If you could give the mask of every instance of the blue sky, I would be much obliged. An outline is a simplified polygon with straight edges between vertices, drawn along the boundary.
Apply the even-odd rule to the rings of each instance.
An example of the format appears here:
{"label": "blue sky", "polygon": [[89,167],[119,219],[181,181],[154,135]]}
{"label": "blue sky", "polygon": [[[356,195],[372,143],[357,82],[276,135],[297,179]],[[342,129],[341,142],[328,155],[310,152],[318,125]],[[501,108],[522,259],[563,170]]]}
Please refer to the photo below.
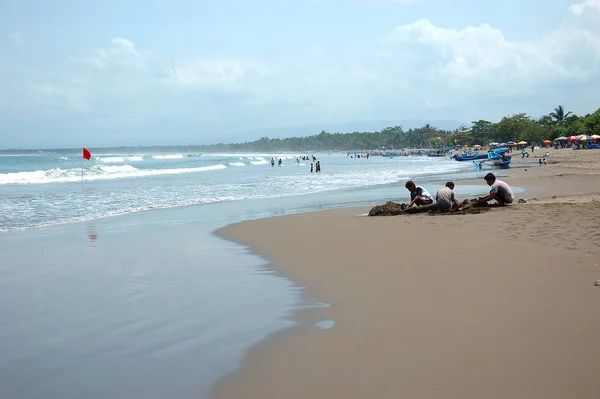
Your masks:
{"label": "blue sky", "polygon": [[36,147],[199,143],[254,140],[257,129],[285,127],[359,121],[420,119],[469,121],[481,118],[496,120],[507,114],[525,111],[536,117],[551,111],[558,104],[583,115],[600,107],[600,0],[513,1],[487,2],[468,0],[356,0],[168,1],[50,1],[4,0],[0,6],[0,147]]}

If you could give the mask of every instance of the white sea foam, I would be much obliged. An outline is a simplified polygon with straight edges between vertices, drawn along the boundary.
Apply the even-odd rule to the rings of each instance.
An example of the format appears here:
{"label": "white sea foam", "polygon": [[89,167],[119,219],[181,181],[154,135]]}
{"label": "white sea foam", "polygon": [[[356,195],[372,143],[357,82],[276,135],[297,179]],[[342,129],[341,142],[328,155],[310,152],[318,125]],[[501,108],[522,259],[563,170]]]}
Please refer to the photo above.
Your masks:
{"label": "white sea foam", "polygon": [[[192,168],[154,169],[138,169],[130,165],[95,165],[88,169],[83,171],[83,178],[88,181],[93,180],[107,180],[123,178],[132,178],[165,175],[174,175],[188,173],[193,173],[224,169],[228,168],[222,164]],[[82,168],[64,169],[56,168],[48,170],[39,170],[35,171],[0,174],[0,185],[13,184],[37,184],[75,182],[81,181],[82,177]]]}
{"label": "white sea foam", "polygon": [[230,163],[229,164],[229,165],[233,166],[237,166],[239,167],[244,166],[246,165],[242,162],[232,162]]}
{"label": "white sea foam", "polygon": [[99,162],[106,163],[123,163],[125,162],[125,158],[120,156],[114,156],[112,157],[98,157],[94,158]]}
{"label": "white sea foam", "polygon": [[105,163],[117,163],[136,162],[140,162],[144,160],[143,156],[137,155],[133,155],[135,156],[119,156],[99,157],[95,157],[95,158],[98,162]]}
{"label": "white sea foam", "polygon": [[253,165],[262,165],[269,164],[269,161],[262,159],[263,160],[254,161],[249,162]]}
{"label": "white sea foam", "polygon": [[181,154],[169,154],[165,155],[153,155],[152,158],[158,160],[165,160],[182,159],[184,156]]}

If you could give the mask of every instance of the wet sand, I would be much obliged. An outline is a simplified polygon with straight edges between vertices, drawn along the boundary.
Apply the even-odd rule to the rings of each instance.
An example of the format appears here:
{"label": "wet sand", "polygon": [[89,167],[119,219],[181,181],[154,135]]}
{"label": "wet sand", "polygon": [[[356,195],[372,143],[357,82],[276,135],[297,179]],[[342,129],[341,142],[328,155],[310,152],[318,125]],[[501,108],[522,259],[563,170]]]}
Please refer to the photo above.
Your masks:
{"label": "wet sand", "polygon": [[[539,167],[535,158],[525,159],[525,166],[508,171],[507,183],[529,188],[516,198],[526,198],[528,202],[475,215],[440,215],[422,214],[387,217],[357,217],[370,207],[318,212],[243,222],[218,231],[226,238],[250,246],[253,251],[271,261],[274,270],[307,289],[306,296],[328,302],[331,307],[301,310],[296,314],[301,326],[281,332],[251,350],[238,371],[215,386],[213,398],[596,398],[600,397],[600,289],[592,284],[600,275],[600,150],[578,151],[551,151],[550,165]],[[318,329],[314,323],[331,320],[336,324],[330,329]]]}

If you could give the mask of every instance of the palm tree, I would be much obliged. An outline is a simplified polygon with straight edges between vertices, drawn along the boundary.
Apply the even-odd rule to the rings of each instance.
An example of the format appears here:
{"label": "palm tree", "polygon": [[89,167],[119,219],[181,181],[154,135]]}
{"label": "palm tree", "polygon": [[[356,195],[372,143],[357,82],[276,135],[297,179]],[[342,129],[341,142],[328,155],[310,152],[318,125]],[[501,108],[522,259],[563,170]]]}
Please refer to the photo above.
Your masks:
{"label": "palm tree", "polygon": [[549,116],[553,119],[555,124],[558,125],[562,125],[567,117],[573,113],[570,111],[565,114],[563,105],[559,105],[559,106],[555,108],[554,112],[550,113]]}

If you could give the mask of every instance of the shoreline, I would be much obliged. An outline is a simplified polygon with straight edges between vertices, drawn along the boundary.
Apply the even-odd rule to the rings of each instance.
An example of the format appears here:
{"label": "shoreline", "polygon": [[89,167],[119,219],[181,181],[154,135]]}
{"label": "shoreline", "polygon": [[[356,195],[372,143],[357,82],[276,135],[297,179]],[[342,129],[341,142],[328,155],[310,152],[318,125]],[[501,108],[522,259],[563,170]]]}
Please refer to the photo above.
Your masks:
{"label": "shoreline", "polygon": [[[351,190],[370,191],[383,191],[395,186],[395,183],[378,183],[371,185],[339,188],[321,190],[298,194],[294,193],[287,194],[282,196],[246,198],[223,199],[217,201],[195,202],[184,201],[180,203],[160,203],[148,205],[142,205],[124,209],[119,209],[107,214],[88,216],[75,216],[70,218],[37,222],[30,225],[20,225],[0,226],[0,234],[16,231],[26,231],[30,229],[38,229],[49,228],[76,223],[85,223],[100,220],[131,215],[136,213],[154,211],[162,211],[170,209],[177,209],[202,206],[209,206],[219,203],[236,203],[248,201],[265,201],[282,199],[287,200],[292,200],[297,197],[304,196],[317,196],[325,192],[328,193],[348,194]],[[419,172],[422,173],[414,176],[424,180],[433,181],[437,174],[436,172]],[[459,169],[453,169],[448,171],[444,171],[442,175],[460,175],[472,172],[471,170]],[[52,182],[43,184],[57,184],[61,185],[66,184],[73,186],[74,182]],[[337,204],[331,205],[326,205],[328,209],[336,209],[341,207]],[[19,184],[9,184],[10,187],[19,186]],[[414,158],[425,158],[423,157],[411,157]],[[347,207],[347,205],[342,205],[342,207]],[[358,201],[361,202],[370,202],[368,201]],[[129,180],[125,178],[121,180]]]}
{"label": "shoreline", "polygon": [[[292,321],[291,314],[301,307],[317,311],[328,309],[321,302],[315,301],[289,279],[274,278],[263,258],[251,256],[241,247],[212,236],[213,231],[232,222],[281,214],[292,214],[373,202],[387,197],[395,188],[387,185],[360,189],[346,189],[305,197],[297,196],[264,200],[249,200],[237,205],[216,202],[199,206],[188,206],[129,213],[120,217],[106,217],[34,228],[15,229],[1,232],[3,257],[7,266],[3,294],[4,302],[10,309],[18,298],[24,309],[16,314],[5,312],[5,324],[12,326],[3,335],[7,359],[19,359],[19,353],[28,353],[32,363],[22,362],[12,367],[22,376],[40,373],[36,386],[19,385],[18,381],[6,381],[3,392],[10,396],[27,396],[32,389],[47,389],[47,397],[67,396],[76,388],[68,386],[68,379],[52,380],[43,370],[61,371],[54,363],[63,363],[77,369],[72,376],[80,381],[76,389],[87,392],[97,389],[91,368],[104,369],[120,375],[118,383],[104,389],[117,397],[133,391],[132,381],[146,381],[137,388],[139,393],[168,390],[184,396],[197,393],[204,398],[204,389],[234,369],[251,347],[290,325]],[[35,347],[24,345],[15,331],[28,331],[39,342],[48,342]],[[154,353],[159,354],[152,363],[154,370],[161,371],[160,386],[155,375],[142,367]],[[176,370],[191,358],[203,358],[200,363],[185,370]],[[89,364],[80,353],[81,347],[88,347],[94,362]],[[61,306],[56,306],[58,298],[66,300]],[[39,321],[39,308],[46,317]],[[39,302],[39,295],[50,300]],[[213,288],[220,294],[210,295]],[[115,301],[126,306],[115,306]]]}
{"label": "shoreline", "polygon": [[[600,174],[597,169],[576,167],[561,158],[559,163],[540,166],[531,163],[521,168],[502,170],[508,184],[526,187],[526,192],[515,195],[529,202],[479,215],[419,215],[388,217],[356,217],[369,211],[371,206],[334,209],[248,221],[230,225],[215,232],[219,236],[243,245],[269,262],[268,268],[304,289],[303,298],[329,303],[327,308],[300,308],[293,316],[296,325],[271,334],[247,353],[239,369],[214,385],[211,398],[253,398],[298,397],[396,397],[403,392],[412,397],[505,397],[510,394],[525,398],[574,397],[588,398],[600,389],[600,372],[590,372],[600,369],[600,351],[590,335],[585,335],[568,345],[588,369],[587,377],[572,375],[561,384],[557,383],[566,371],[565,367],[545,368],[546,374],[526,381],[499,369],[486,359],[484,370],[469,368],[469,373],[456,373],[447,365],[427,372],[420,366],[408,366],[388,352],[380,349],[383,341],[392,347],[398,343],[389,337],[391,330],[417,346],[427,344],[437,347],[437,355],[424,347],[416,352],[402,347],[417,359],[425,353],[432,362],[435,357],[473,362],[479,353],[470,353],[470,360],[448,350],[442,342],[452,347],[461,342],[465,349],[481,338],[481,332],[494,335],[493,331],[473,329],[470,345],[456,337],[461,332],[469,335],[468,330],[455,330],[442,323],[422,319],[423,315],[404,308],[405,315],[433,329],[406,331],[394,317],[394,307],[358,293],[363,290],[392,302],[407,294],[387,291],[387,280],[364,274],[363,266],[387,273],[378,263],[397,262],[387,248],[380,248],[371,237],[379,237],[407,224],[427,235],[427,227],[433,223],[435,234],[452,234],[452,229],[469,221],[470,230],[468,243],[485,259],[485,253],[477,248],[477,240],[494,247],[498,240],[480,233],[494,231],[495,222],[523,227],[509,239],[512,250],[508,255],[511,272],[523,272],[511,265],[524,257],[528,265],[541,275],[532,276],[528,283],[535,284],[536,278],[544,280],[543,265],[548,263],[557,275],[568,275],[572,297],[579,289],[587,295],[577,306],[588,311],[570,318],[567,311],[562,314],[565,321],[585,321],[589,330],[600,331],[600,319],[593,319],[593,304],[600,304],[598,288],[592,287],[593,280],[600,278],[598,247],[584,248],[600,239],[592,224],[598,217],[584,217],[566,204],[582,207],[600,201]],[[424,278],[438,289],[445,290],[444,285],[436,282],[436,273],[451,279],[445,271],[429,267],[421,273],[401,265],[401,271],[394,271],[389,277],[398,284],[406,274]],[[446,262],[460,272],[463,280],[475,283],[490,276],[469,274],[475,270],[433,252],[426,255],[442,265]],[[551,315],[553,310],[531,296],[522,284],[502,275],[504,285],[516,284],[521,289],[519,298],[526,304],[530,301]],[[505,308],[499,317],[516,318],[539,335],[545,334],[519,310],[514,313]],[[511,390],[486,374],[485,370],[513,377],[522,390]],[[441,329],[453,331],[453,339],[420,338],[418,334]],[[441,306],[431,301],[432,292],[427,295],[413,290],[407,299],[424,301],[432,309]],[[516,367],[515,358],[534,367],[544,366],[529,358],[523,359],[512,351],[513,358],[504,359],[504,367]],[[456,247],[461,241],[449,236],[450,245],[435,241],[446,249],[450,258],[457,256]],[[580,264],[578,273],[586,275],[585,285],[577,275],[561,268],[561,264]],[[371,250],[367,255],[349,245],[358,237]],[[543,242],[544,238],[556,244],[557,236],[567,237],[561,250]],[[582,230],[589,234],[579,242],[569,242],[567,233],[578,235]],[[353,273],[367,280],[368,286],[351,281],[344,275]],[[458,301],[464,306],[470,304],[457,292],[453,292],[449,302]],[[286,243],[276,231],[288,231],[296,245]],[[321,321],[334,321],[334,326],[326,331],[314,325]],[[411,250],[423,250],[422,243],[408,239]],[[551,212],[559,222],[543,221],[543,212]],[[365,340],[369,342],[368,348],[353,355],[346,353],[362,346]],[[493,273],[501,275],[505,264],[491,265]],[[516,298],[504,298],[500,291],[493,300],[511,300],[518,310]],[[476,314],[489,322],[494,322],[478,307]],[[585,374],[585,367],[571,363],[570,368]],[[350,284],[355,290],[340,291],[339,285]],[[313,258],[302,263],[294,258],[302,255]],[[467,288],[485,296],[485,290],[481,292],[469,283]],[[522,351],[535,345],[535,340],[528,340]],[[470,179],[454,181],[458,185],[474,182]],[[387,314],[386,318],[375,323],[379,313]],[[554,290],[560,289],[560,282],[553,278]],[[310,232],[324,230],[320,239]],[[339,254],[343,249],[354,256]],[[568,227],[577,221],[581,227]],[[389,372],[399,366],[399,373]],[[436,384],[434,377],[445,381]],[[553,299],[547,291],[544,298]],[[377,287],[388,293],[381,295]],[[452,374],[453,380],[443,374]],[[421,289],[430,290],[426,284]]]}

